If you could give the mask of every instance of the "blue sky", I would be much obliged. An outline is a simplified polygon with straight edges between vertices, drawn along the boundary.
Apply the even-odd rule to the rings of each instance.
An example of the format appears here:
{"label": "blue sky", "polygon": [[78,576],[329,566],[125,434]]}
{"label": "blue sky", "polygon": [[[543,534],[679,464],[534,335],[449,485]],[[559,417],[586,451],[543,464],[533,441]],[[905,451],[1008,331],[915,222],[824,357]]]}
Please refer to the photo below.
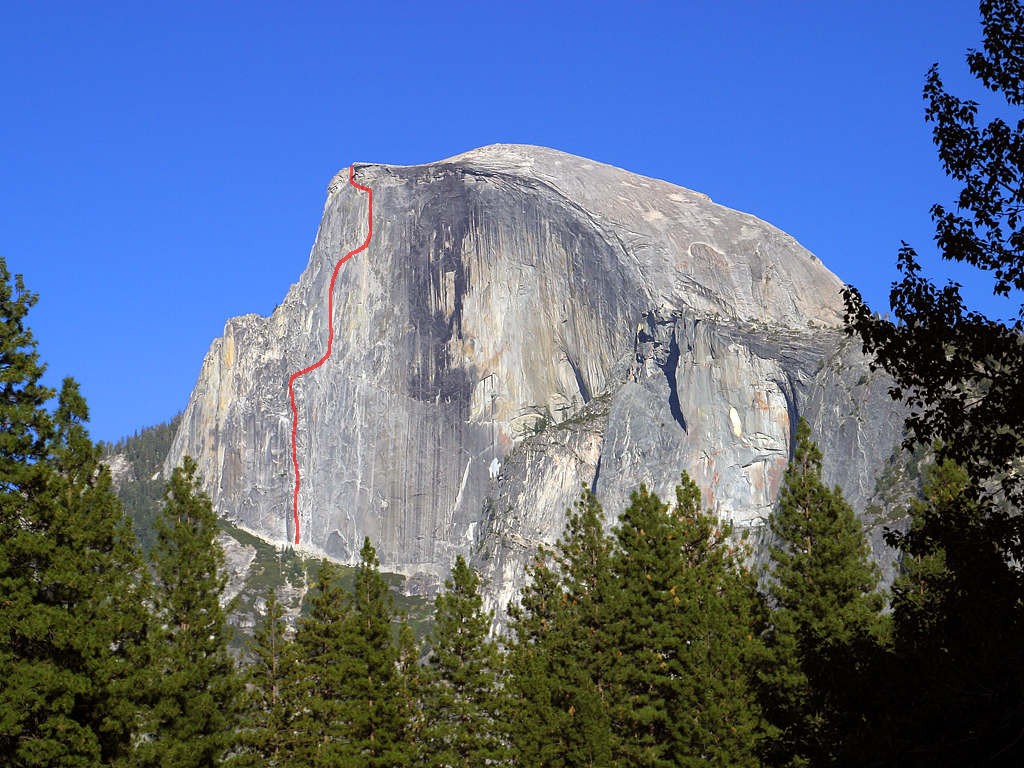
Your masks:
{"label": "blue sky", "polygon": [[[920,98],[924,75],[931,62],[941,61],[948,87],[959,93],[977,93],[963,63],[964,50],[981,41],[976,4],[965,0],[862,2],[533,2],[89,3],[7,2],[0,30],[0,253],[41,297],[30,318],[52,382],[75,375],[91,404],[93,437],[111,440],[183,409],[207,348],[230,315],[271,312],[306,265],[330,177],[353,161],[405,164],[429,162],[496,141],[547,145],[705,192],[719,203],[755,214],[791,233],[843,279],[858,285],[875,308],[884,310],[901,238],[931,253],[930,205],[953,194],[936,159]],[[933,273],[967,277],[940,264]]]}

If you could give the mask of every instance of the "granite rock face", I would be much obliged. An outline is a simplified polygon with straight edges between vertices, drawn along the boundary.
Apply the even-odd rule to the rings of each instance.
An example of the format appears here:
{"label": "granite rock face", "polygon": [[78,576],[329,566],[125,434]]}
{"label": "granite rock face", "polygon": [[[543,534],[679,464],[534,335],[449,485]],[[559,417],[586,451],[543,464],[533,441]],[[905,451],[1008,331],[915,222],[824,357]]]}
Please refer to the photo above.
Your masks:
{"label": "granite rock face", "polygon": [[[355,562],[364,536],[372,537],[385,569],[405,574],[427,590],[445,576],[457,552],[470,556],[488,579],[490,604],[501,608],[522,583],[524,566],[538,543],[555,541],[582,485],[594,488],[613,518],[639,483],[667,493],[685,468],[699,484],[710,507],[741,526],[760,526],[776,498],[798,416],[808,417],[825,455],[826,480],[840,484],[857,509],[864,509],[881,468],[900,438],[901,421],[879,378],[841,334],[840,281],[791,237],[754,217],[718,206],[702,194],[549,149],[497,144],[423,166],[355,165],[355,180],[374,189],[373,235],[368,249],[343,265],[334,291],[334,353],[322,367],[297,381],[301,546],[344,562]],[[230,319],[207,355],[166,464],[169,469],[188,453],[197,459],[218,513],[271,542],[293,539],[289,376],[322,356],[328,335],[327,288],[335,262],[366,236],[366,195],[349,185],[347,169],[334,178],[308,265],[272,315]]]}

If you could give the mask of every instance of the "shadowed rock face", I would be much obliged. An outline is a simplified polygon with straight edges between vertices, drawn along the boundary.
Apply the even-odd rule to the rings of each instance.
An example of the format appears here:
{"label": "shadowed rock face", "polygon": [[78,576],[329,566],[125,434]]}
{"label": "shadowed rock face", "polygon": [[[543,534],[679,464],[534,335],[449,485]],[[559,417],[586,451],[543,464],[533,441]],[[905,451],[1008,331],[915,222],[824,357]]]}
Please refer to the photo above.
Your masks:
{"label": "shadowed rock face", "polygon": [[[759,525],[776,499],[797,416],[809,418],[826,457],[826,473],[861,510],[899,436],[900,421],[885,393],[886,385],[840,335],[840,281],[791,237],[749,215],[722,208],[699,193],[541,147],[494,145],[430,165],[407,167],[356,164],[355,180],[374,189],[374,230],[369,249],[344,264],[335,289],[333,357],[296,383],[302,482],[299,511],[303,547],[352,563],[366,534],[377,544],[384,567],[436,584],[459,552],[471,556],[489,580],[491,605],[503,606],[522,582],[524,564],[538,543],[556,540],[582,484],[594,488],[614,516],[640,481],[667,493],[685,468],[703,488],[708,505],[741,525]],[[335,261],[366,238],[366,195],[347,185],[347,169],[333,180],[309,264],[272,315],[233,318],[210,348],[167,461],[170,468],[186,453],[197,457],[218,513],[272,541],[290,542],[292,483],[287,377],[323,355],[328,331],[326,292]]]}

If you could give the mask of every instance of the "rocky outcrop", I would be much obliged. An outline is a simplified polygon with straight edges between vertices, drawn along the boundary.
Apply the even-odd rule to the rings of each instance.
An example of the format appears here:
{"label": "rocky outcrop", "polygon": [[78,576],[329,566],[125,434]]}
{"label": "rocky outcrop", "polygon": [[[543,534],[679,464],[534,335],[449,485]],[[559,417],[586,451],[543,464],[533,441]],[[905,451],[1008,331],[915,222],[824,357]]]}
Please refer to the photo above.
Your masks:
{"label": "rocky outcrop", "polygon": [[[353,563],[364,535],[372,536],[384,566],[428,587],[443,577],[457,552],[471,556],[487,577],[492,605],[502,606],[522,582],[524,564],[538,543],[554,541],[582,484],[593,488],[614,516],[639,482],[667,492],[685,468],[701,485],[708,505],[740,526],[760,526],[777,496],[797,417],[808,417],[825,454],[827,480],[840,484],[858,509],[864,508],[882,464],[898,441],[900,422],[880,380],[841,335],[840,281],[791,237],[754,217],[718,206],[700,193],[545,148],[497,145],[424,166],[355,165],[355,180],[374,189],[374,230],[369,249],[344,265],[334,290],[334,355],[296,383],[302,547]],[[189,453],[197,459],[218,513],[274,542],[292,539],[289,376],[322,356],[328,332],[326,289],[336,260],[366,238],[366,196],[347,184],[348,169],[333,180],[309,264],[270,318],[250,315],[230,320],[208,353],[168,458],[168,468]]]}

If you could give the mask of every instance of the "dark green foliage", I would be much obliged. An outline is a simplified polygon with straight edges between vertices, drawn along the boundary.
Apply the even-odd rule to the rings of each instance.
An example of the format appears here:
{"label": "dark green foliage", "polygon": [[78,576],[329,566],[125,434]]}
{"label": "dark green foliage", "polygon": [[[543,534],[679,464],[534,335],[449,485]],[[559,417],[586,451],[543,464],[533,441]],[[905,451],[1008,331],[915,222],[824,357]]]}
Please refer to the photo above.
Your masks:
{"label": "dark green foliage", "polygon": [[250,661],[245,671],[246,691],[242,699],[242,716],[234,747],[236,754],[231,761],[232,766],[279,766],[288,764],[292,744],[291,723],[296,702],[292,687],[298,682],[294,673],[294,645],[287,640],[282,608],[272,588],[267,594],[263,619],[256,629],[250,651]]}
{"label": "dark green foliage", "polygon": [[399,674],[399,648],[392,631],[392,598],[380,571],[375,551],[367,538],[361,551],[362,560],[356,573],[351,593],[342,588],[340,568],[324,560],[317,581],[308,596],[308,613],[300,621],[295,638],[296,662],[289,687],[296,699],[291,730],[295,739],[292,765],[395,766],[410,763],[411,745],[408,732],[410,718],[409,701]]}
{"label": "dark green foliage", "polygon": [[[280,548],[220,518],[218,522],[220,532],[255,554],[246,571],[240,590],[228,606],[229,622],[235,630],[230,647],[236,654],[245,656],[252,640],[253,629],[262,621],[263,603],[268,590],[274,589],[286,613],[297,612],[301,607],[301,596],[306,590],[306,586],[316,580],[321,559],[290,547]],[[428,635],[432,619],[433,599],[418,595],[403,594],[405,578],[398,574],[382,573],[392,593],[396,612],[410,624],[416,638],[421,641]],[[351,592],[357,566],[340,565],[341,585]]]}
{"label": "dark green foliage", "polygon": [[[606,628],[609,617],[609,601],[617,596],[610,562],[615,542],[604,530],[604,511],[593,492],[585,488],[567,520],[565,532],[554,552],[555,564],[562,575],[562,609],[564,613],[561,624],[546,640],[555,652],[554,662],[563,665],[556,678],[562,680],[563,688],[557,702],[567,730],[561,737],[568,765],[601,765],[611,759],[613,734],[606,681],[613,662],[613,649]],[[566,663],[567,656],[574,660]]]}
{"label": "dark green foliage", "polygon": [[44,408],[55,392],[40,383],[46,367],[39,361],[34,338],[26,322],[28,313],[37,301],[37,295],[26,290],[21,275],[11,276],[4,259],[0,258],[0,428],[0,500],[4,538],[17,526],[22,495],[40,491],[42,486],[40,462],[48,456],[47,446],[51,436],[52,424]]}
{"label": "dark green foliage", "polygon": [[20,275],[12,279],[4,260],[0,259],[0,427],[0,600],[0,692],[0,756],[11,765],[30,765],[36,741],[51,738],[56,728],[45,723],[50,698],[60,695],[64,674],[49,664],[49,650],[38,638],[46,633],[46,620],[38,621],[36,603],[40,587],[36,576],[41,564],[38,550],[45,546],[45,521],[38,520],[40,513],[49,514],[40,504],[46,481],[45,468],[52,425],[44,409],[53,392],[40,384],[45,368],[39,361],[34,339],[25,319],[38,297],[27,291]]}
{"label": "dark green foliage", "polygon": [[42,371],[24,317],[34,301],[17,277],[12,288],[5,264],[0,259],[0,376],[4,392],[0,405],[0,527],[0,735],[0,763],[13,766],[84,766],[122,764],[130,757],[146,630],[145,585],[131,530],[86,431],[87,408],[74,381],[65,379],[53,417],[43,410],[52,392],[38,384]]}
{"label": "dark green foliage", "polygon": [[114,443],[101,443],[100,447],[104,454],[104,458],[116,455],[123,455],[129,461],[137,477],[148,477],[162,468],[180,423],[182,414],[178,413],[168,421],[139,429],[130,436],[122,437]]}
{"label": "dark green foliage", "polygon": [[[893,397],[904,400],[913,410],[907,422],[912,440],[925,445],[940,440],[942,455],[957,461],[974,477],[997,479],[1019,507],[1024,500],[1020,463],[1024,456],[1024,408],[1007,407],[1019,401],[1024,372],[1024,302],[1017,307],[1016,319],[1004,323],[968,309],[955,282],[939,288],[921,273],[916,251],[905,243],[897,258],[902,277],[889,295],[896,323],[873,315],[853,286],[845,290],[848,331],[862,338],[865,350],[894,378]],[[939,203],[932,207],[936,243],[944,259],[967,264],[991,275],[993,294],[1019,299],[1024,293],[1024,170],[1024,123],[1019,120],[1024,102],[1024,10],[1018,0],[983,0],[980,4],[984,34],[981,49],[968,52],[967,61],[970,70],[990,92],[1002,98],[1002,111],[1018,119],[1015,124],[997,116],[985,124],[978,124],[978,102],[955,97],[944,89],[937,64],[930,69],[925,86],[926,114],[944,171],[962,187],[952,210]]]}
{"label": "dark green foliage", "polygon": [[279,751],[279,762],[283,765],[318,766],[334,764],[342,758],[342,741],[346,738],[344,697],[347,690],[348,677],[353,673],[352,660],[348,657],[346,621],[350,610],[349,604],[350,596],[340,585],[340,568],[324,559],[321,564],[316,580],[306,597],[307,611],[298,624],[295,639],[295,662],[286,689],[287,707],[291,709],[293,718],[289,731],[295,740],[293,745],[284,744]]}
{"label": "dark green foliage", "polygon": [[851,750],[852,734],[860,733],[871,713],[861,695],[871,688],[869,673],[880,658],[887,628],[881,613],[884,599],[877,589],[879,573],[869,558],[870,549],[859,521],[837,487],[830,491],[821,480],[821,453],[810,437],[810,428],[802,418],[797,427],[795,454],[787,468],[777,510],[769,522],[777,543],[772,549],[771,596],[774,603],[768,640],[769,662],[761,674],[766,689],[767,713],[779,732],[771,747],[772,763],[787,765],[831,765]]}
{"label": "dark green foliage", "polygon": [[565,532],[550,554],[542,548],[529,571],[530,579],[517,604],[510,606],[511,628],[516,639],[508,654],[510,697],[516,703],[510,736],[517,764],[524,766],[585,766],[609,764],[611,757],[611,726],[608,701],[602,689],[613,654],[602,625],[606,620],[604,602],[612,592],[610,561],[612,542],[602,529],[603,512],[595,496],[586,489],[569,515]]}
{"label": "dark green foliage", "polygon": [[397,642],[397,656],[398,694],[399,704],[405,716],[404,742],[401,746],[401,752],[408,758],[407,765],[422,765],[422,747],[427,722],[423,702],[426,681],[423,667],[420,663],[419,645],[411,625],[404,618],[399,626]]}
{"label": "dark green foliage", "polygon": [[[306,599],[306,612],[297,625],[293,648],[282,654],[286,670],[278,734],[267,741],[273,744],[276,764],[293,766],[400,766],[411,764],[414,751],[411,727],[419,703],[414,644],[409,628],[404,627],[397,642],[393,630],[392,599],[371,543],[365,540],[351,592],[342,587],[342,567],[324,560]],[[265,701],[269,677],[263,672],[249,680],[263,692],[256,694]]]}
{"label": "dark green foliage", "polygon": [[182,466],[175,469],[165,491],[164,505],[157,523],[158,538],[150,557],[155,577],[154,608],[157,624],[152,637],[154,658],[152,689],[154,697],[147,725],[147,740],[141,749],[143,765],[188,768],[220,764],[237,724],[240,683],[227,647],[228,632],[220,600],[227,580],[223,572],[223,553],[216,539],[217,523],[209,499],[201,489],[195,462],[187,456]]}
{"label": "dark green foliage", "polygon": [[499,764],[506,759],[504,725],[508,712],[502,701],[502,660],[496,643],[488,637],[492,615],[483,611],[478,577],[459,555],[444,591],[437,596],[435,604],[435,623],[429,660],[422,689],[424,726],[420,738],[423,764],[430,766],[477,766]]}
{"label": "dark green foliage", "polygon": [[893,755],[893,765],[1020,765],[1024,755],[1020,736],[1024,731],[1024,606],[1019,599],[1024,575],[1003,550],[993,546],[993,520],[1003,519],[991,508],[992,502],[974,486],[965,470],[948,460],[929,468],[926,474],[925,498],[912,505],[913,526],[904,534],[891,533],[890,540],[904,552],[904,571],[893,587],[894,637],[895,645],[891,679],[895,705],[885,716],[885,746]]}
{"label": "dark green foliage", "polygon": [[55,438],[49,463],[41,465],[48,487],[26,498],[20,530],[4,543],[5,554],[16,567],[4,581],[4,623],[14,663],[5,673],[4,698],[11,697],[9,734],[17,733],[19,744],[10,755],[12,765],[96,764],[127,759],[131,747],[147,623],[143,574],[131,529],[112,490],[108,473],[100,470],[97,453],[82,425],[88,413],[74,381],[66,380],[55,416]]}
{"label": "dark green foliage", "polygon": [[766,728],[755,695],[754,666],[762,654],[758,637],[764,624],[754,577],[743,565],[729,528],[701,508],[700,492],[684,473],[672,509],[643,487],[634,494],[615,531],[616,545],[611,565],[618,592],[610,607],[609,631],[615,654],[608,687],[615,733],[614,756],[620,764],[654,766],[757,766],[757,749]]}
{"label": "dark green foliage", "polygon": [[60,629],[69,642],[58,655],[62,663],[91,682],[76,703],[77,714],[98,737],[102,762],[124,760],[130,753],[131,740],[134,735],[144,671],[148,662],[146,636],[151,622],[145,603],[149,596],[149,585],[131,526],[114,494],[109,473],[99,463],[100,452],[90,441],[83,425],[89,413],[74,381],[64,381],[55,416],[57,431],[53,465],[56,470],[50,495],[55,513],[48,536],[51,546],[46,598],[71,615],[62,618]]}
{"label": "dark green foliage", "polygon": [[671,509],[643,487],[633,495],[612,540],[603,533],[601,507],[589,492],[585,492],[551,558],[542,554],[531,570],[532,582],[512,612],[516,643],[510,652],[511,686],[519,704],[513,724],[513,743],[519,764],[530,766],[642,765],[647,766],[753,766],[765,728],[754,686],[754,666],[763,654],[759,641],[764,619],[753,576],[746,567],[729,529],[700,507],[700,492],[685,474]]}
{"label": "dark green foliage", "polygon": [[343,689],[343,718],[346,742],[343,750],[344,764],[369,768],[404,765],[410,761],[406,732],[409,716],[403,705],[402,685],[398,675],[398,649],[392,630],[393,600],[387,584],[380,573],[376,552],[367,537],[361,550],[361,562],[357,569],[350,609],[343,624],[343,648],[350,666]]}
{"label": "dark green foliage", "polygon": [[573,727],[574,703],[574,657],[563,649],[567,639],[575,636],[565,612],[559,574],[549,566],[543,547],[528,572],[530,580],[520,596],[520,603],[509,607],[515,641],[509,652],[510,692],[516,704],[510,735],[517,764],[526,767],[550,765],[557,768],[579,764],[564,740],[576,732]]}

